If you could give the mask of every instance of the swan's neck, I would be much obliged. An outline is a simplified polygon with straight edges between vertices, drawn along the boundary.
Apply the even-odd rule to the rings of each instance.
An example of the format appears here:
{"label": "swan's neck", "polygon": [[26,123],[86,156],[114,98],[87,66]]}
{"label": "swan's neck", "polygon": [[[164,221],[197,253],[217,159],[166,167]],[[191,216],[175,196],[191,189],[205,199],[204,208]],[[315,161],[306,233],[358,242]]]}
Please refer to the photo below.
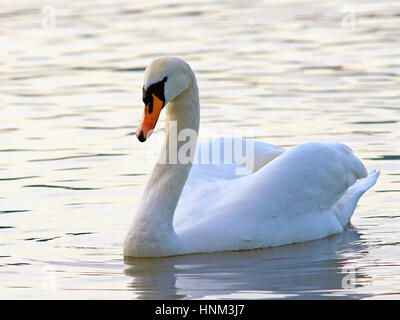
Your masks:
{"label": "swan's neck", "polygon": [[180,162],[179,151],[182,145],[188,144],[187,140],[182,141],[182,136],[178,135],[183,132],[183,139],[185,138],[185,132],[191,132],[196,134],[191,136],[190,145],[195,147],[197,143],[197,135],[199,127],[199,101],[197,85],[194,85],[169,103],[166,107],[167,117],[165,131],[165,141],[157,162],[154,167],[146,186],[128,238],[130,251],[135,250],[137,255],[146,255],[148,250],[154,251],[163,250],[162,254],[165,254],[165,250],[173,250],[170,248],[176,248],[176,236],[173,226],[173,219],[174,213],[191,168],[194,152],[187,152],[191,155],[190,162],[186,156],[184,163]]}

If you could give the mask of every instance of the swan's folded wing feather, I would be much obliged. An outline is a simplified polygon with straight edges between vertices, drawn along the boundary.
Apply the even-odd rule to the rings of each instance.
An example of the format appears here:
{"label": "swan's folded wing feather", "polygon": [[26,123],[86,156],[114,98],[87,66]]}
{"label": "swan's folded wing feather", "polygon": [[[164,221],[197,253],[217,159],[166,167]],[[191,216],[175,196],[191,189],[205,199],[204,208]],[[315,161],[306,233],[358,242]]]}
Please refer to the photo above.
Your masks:
{"label": "swan's folded wing feather", "polygon": [[233,207],[240,207],[240,203],[252,201],[254,210],[251,214],[271,216],[291,214],[300,214],[306,212],[322,212],[327,210],[339,200],[350,186],[358,179],[366,177],[367,173],[363,164],[352,152],[350,148],[342,144],[320,143],[307,143],[298,146],[284,153],[253,174],[234,181],[229,187],[228,195],[224,202],[229,203]]}
{"label": "swan's folded wing feather", "polygon": [[[178,228],[194,227],[218,221],[228,225],[242,221],[248,224],[261,225],[270,219],[282,218],[295,215],[314,218],[321,214],[326,214],[335,203],[339,201],[345,193],[354,182],[367,175],[365,168],[361,162],[352,152],[350,148],[342,144],[320,143],[307,143],[295,147],[282,154],[257,171],[237,179],[222,179],[209,176],[193,176],[185,187],[174,216],[174,226]],[[317,223],[315,220],[308,223]]]}

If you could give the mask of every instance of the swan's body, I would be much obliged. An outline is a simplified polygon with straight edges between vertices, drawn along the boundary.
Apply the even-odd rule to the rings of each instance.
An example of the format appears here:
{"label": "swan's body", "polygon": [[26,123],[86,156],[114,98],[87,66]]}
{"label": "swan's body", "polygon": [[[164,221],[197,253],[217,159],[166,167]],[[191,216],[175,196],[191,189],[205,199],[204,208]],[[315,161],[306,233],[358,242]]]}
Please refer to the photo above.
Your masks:
{"label": "swan's body", "polygon": [[[281,148],[261,142],[254,142],[254,162],[250,164],[224,164],[222,160],[214,164],[194,164],[188,163],[164,164],[159,160],[155,166],[146,187],[136,215],[124,243],[124,254],[128,256],[154,257],[203,252],[262,248],[318,239],[343,231],[343,227],[348,223],[362,194],[375,184],[379,172],[373,171],[368,174],[362,163],[352,152],[350,148],[342,144],[309,143],[297,146],[286,152]],[[199,102],[197,86],[194,74],[186,63],[176,58],[164,58],[153,61],[146,70],[144,91],[165,82],[165,98],[159,112],[167,104],[167,122],[176,121],[178,134],[183,129],[190,128],[197,132],[199,127]],[[184,142],[172,139],[167,124],[165,145],[159,159],[166,159],[171,152],[170,145],[182,146]],[[146,123],[146,110],[144,119],[137,133],[140,140],[144,141],[151,133],[157,120]],[[198,143],[194,163],[200,163],[201,154],[208,146],[208,142]],[[227,140],[220,138],[212,142],[219,142],[222,149]],[[157,99],[153,94],[155,108]]]}

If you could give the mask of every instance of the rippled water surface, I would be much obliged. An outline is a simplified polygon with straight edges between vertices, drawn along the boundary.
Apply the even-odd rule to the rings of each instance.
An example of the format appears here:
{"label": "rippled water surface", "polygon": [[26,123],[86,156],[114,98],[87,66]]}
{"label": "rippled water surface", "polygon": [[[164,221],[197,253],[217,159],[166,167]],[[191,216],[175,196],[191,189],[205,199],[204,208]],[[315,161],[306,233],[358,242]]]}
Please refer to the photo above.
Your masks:
{"label": "rippled water surface", "polygon": [[[396,1],[347,1],[167,1],[49,1],[51,7],[42,9],[42,2],[3,0],[0,10],[0,298],[17,298],[197,299],[206,298],[400,298],[400,90],[400,3]],[[142,113],[141,91],[144,68],[153,58],[166,55],[179,56],[189,61],[198,76],[201,101],[201,138],[231,133],[235,129],[252,129],[259,140],[289,148],[306,141],[338,141],[348,144],[369,168],[381,170],[379,182],[360,201],[348,230],[336,236],[307,243],[262,250],[193,255],[158,259],[123,259],[122,243],[152,165],[148,155],[155,143],[140,144],[133,135]],[[56,13],[55,25],[51,19],[52,9]],[[158,133],[164,124],[161,118]]]}

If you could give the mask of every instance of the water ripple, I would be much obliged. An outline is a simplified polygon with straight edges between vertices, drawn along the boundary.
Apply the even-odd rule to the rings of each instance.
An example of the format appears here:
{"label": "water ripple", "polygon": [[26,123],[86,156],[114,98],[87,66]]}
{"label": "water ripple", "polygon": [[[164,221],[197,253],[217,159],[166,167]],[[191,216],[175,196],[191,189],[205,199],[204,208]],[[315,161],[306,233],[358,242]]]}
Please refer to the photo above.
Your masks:
{"label": "water ripple", "polygon": [[[137,299],[272,298],[315,298],[322,299],[399,297],[400,285],[398,254],[400,240],[399,199],[400,168],[399,83],[400,70],[398,41],[400,9],[397,1],[354,1],[355,27],[344,25],[349,1],[270,1],[186,1],[69,1],[67,6],[55,1],[51,4],[57,13],[55,29],[42,28],[42,3],[31,0],[3,0],[0,10],[2,25],[2,57],[0,119],[0,173],[1,257],[0,290],[8,299],[29,298]],[[138,204],[153,164],[157,149],[154,137],[141,145],[133,135],[143,113],[142,92],[143,72],[151,59],[167,55],[179,56],[189,61],[197,75],[202,108],[200,138],[236,134],[235,130],[252,130],[256,139],[288,148],[307,141],[338,142],[348,143],[369,169],[376,168],[382,172],[377,185],[362,198],[352,219],[355,230],[349,228],[338,236],[308,243],[267,250],[157,259],[122,260],[122,242]],[[357,284],[356,289],[342,290],[343,271],[354,267]],[[44,274],[56,276],[56,290],[44,290],[41,286]],[[153,137],[164,130],[163,112]],[[104,273],[103,269],[112,269],[113,273]]]}
{"label": "water ripple", "polygon": [[29,188],[58,188],[70,190],[96,190],[100,188],[81,187],[71,187],[67,186],[51,185],[26,185],[22,187]]}

